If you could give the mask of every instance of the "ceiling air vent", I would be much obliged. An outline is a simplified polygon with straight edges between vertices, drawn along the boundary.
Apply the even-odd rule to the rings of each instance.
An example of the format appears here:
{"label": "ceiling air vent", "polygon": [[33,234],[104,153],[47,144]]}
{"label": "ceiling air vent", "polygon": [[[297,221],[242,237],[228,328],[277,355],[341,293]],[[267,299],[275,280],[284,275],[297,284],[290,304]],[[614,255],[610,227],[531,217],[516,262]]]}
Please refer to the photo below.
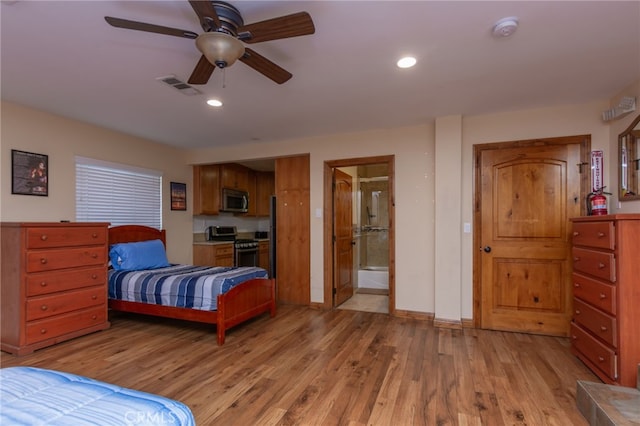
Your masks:
{"label": "ceiling air vent", "polygon": [[188,96],[192,96],[201,94],[203,93],[188,84],[178,79],[173,75],[168,75],[170,76],[159,77],[155,79],[166,84],[176,89],[183,94]]}

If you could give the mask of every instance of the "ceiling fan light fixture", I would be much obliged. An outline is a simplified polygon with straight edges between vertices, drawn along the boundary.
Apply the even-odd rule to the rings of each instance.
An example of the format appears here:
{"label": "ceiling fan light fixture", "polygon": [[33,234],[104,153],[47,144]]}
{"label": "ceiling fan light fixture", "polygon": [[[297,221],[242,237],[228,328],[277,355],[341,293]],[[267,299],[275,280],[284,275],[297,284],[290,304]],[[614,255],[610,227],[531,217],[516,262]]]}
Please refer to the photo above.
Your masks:
{"label": "ceiling fan light fixture", "polygon": [[244,55],[245,49],[244,44],[239,40],[234,37],[223,32],[208,32],[202,34],[197,37],[196,42],[197,47],[207,59],[210,63],[215,65],[220,68],[224,68],[232,65],[238,59]]}
{"label": "ceiling fan light fixture", "polygon": [[210,99],[206,101],[209,106],[216,107],[221,107],[223,104],[220,100],[216,99]]}

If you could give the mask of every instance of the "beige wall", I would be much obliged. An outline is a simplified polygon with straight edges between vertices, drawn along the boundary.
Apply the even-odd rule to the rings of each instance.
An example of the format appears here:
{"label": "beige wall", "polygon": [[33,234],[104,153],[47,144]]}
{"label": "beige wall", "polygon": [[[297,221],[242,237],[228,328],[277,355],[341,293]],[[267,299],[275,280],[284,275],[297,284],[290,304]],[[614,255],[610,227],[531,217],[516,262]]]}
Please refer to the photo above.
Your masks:
{"label": "beige wall", "polygon": [[[171,262],[186,263],[191,261],[192,224],[191,204],[188,211],[171,211],[169,205],[169,181],[187,182],[190,200],[192,175],[191,168],[185,163],[183,151],[124,134],[9,103],[3,102],[1,106],[0,151],[0,179],[2,183],[0,193],[0,220],[5,221],[46,221],[75,220],[75,156],[79,156],[120,163],[161,171],[163,175],[163,226],[167,229],[168,257]],[[11,194],[11,148],[48,155],[49,167],[49,197],[17,195]]]}
{"label": "beige wall", "polygon": [[[188,183],[188,212],[171,212],[165,202],[164,223],[169,235],[169,256],[172,261],[189,262],[191,257],[192,220],[191,215],[191,174],[189,164],[259,159],[309,153],[311,163],[311,298],[313,302],[323,302],[323,257],[322,219],[315,216],[316,209],[322,210],[323,164],[329,160],[385,155],[395,155],[396,257],[396,309],[419,312],[436,313],[443,319],[472,318],[472,234],[461,233],[462,222],[472,223],[473,179],[472,153],[474,144],[584,134],[591,134],[593,149],[603,149],[606,164],[604,181],[608,188],[617,189],[617,134],[631,122],[632,116],[610,123],[602,123],[601,112],[609,107],[610,100],[585,104],[440,120],[440,124],[446,124],[446,131],[437,133],[435,124],[334,135],[244,146],[180,151],[139,139],[9,104],[2,104],[2,147],[0,160],[2,181],[0,212],[3,220],[58,220],[72,217],[74,211],[73,176],[73,156],[78,155],[110,161],[124,161],[133,165],[162,170],[165,174],[165,193],[168,197],[168,181],[175,180]],[[10,148],[49,154],[51,169],[51,196],[46,198],[11,195],[9,182]],[[451,204],[460,206],[455,224],[449,227],[452,238],[441,232],[436,240],[436,197],[436,181],[447,181],[448,174],[460,176],[459,190],[446,191],[446,197],[459,197]],[[453,261],[460,270],[459,277],[449,282],[439,277],[436,291],[435,251],[460,256]],[[626,202],[619,211],[613,204],[610,212],[640,212],[640,202]],[[639,83],[631,88],[640,100]],[[436,179],[436,154],[441,175]],[[449,152],[447,140],[460,133],[451,144]]]}

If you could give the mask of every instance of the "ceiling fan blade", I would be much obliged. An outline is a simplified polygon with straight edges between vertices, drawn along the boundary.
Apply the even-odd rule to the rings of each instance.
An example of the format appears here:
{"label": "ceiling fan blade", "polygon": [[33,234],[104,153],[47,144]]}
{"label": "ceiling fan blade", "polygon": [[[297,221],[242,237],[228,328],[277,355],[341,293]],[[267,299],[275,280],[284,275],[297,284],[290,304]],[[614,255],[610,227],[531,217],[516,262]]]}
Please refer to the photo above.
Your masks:
{"label": "ceiling fan blade", "polygon": [[247,43],[255,43],[272,40],[294,37],[312,34],[316,31],[312,20],[310,16],[306,11],[284,16],[242,26],[238,28],[238,34],[240,39]]}
{"label": "ceiling fan blade", "polygon": [[188,81],[189,84],[206,84],[210,78],[212,74],[216,67],[208,61],[206,57],[202,55],[190,77]]}
{"label": "ceiling fan blade", "polygon": [[192,39],[198,38],[198,34],[194,32],[167,27],[123,19],[107,16],[105,18],[106,22],[115,27],[121,28],[141,31],[161,34]]}
{"label": "ceiling fan blade", "polygon": [[[220,28],[221,24],[218,15],[213,6],[212,2],[208,0],[188,0],[195,12],[198,16],[200,20],[202,26],[204,30],[208,32],[212,29]],[[210,21],[214,24],[215,28],[211,28]]]}
{"label": "ceiling fan blade", "polygon": [[292,77],[292,74],[282,68],[271,61],[260,55],[251,49],[245,47],[245,54],[239,60],[270,79],[279,84],[282,84],[287,81]]}

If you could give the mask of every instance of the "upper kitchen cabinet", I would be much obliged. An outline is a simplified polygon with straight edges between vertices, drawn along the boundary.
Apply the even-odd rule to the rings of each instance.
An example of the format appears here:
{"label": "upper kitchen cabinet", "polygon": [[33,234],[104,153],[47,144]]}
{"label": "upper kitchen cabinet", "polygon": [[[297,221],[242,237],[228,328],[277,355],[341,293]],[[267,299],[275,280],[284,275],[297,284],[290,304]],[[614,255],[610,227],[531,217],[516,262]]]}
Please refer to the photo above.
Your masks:
{"label": "upper kitchen cabinet", "polygon": [[220,165],[221,175],[221,187],[239,190],[249,192],[250,169],[244,166],[233,163]]}
{"label": "upper kitchen cabinet", "polygon": [[274,172],[255,172],[256,180],[256,191],[254,196],[256,209],[255,215],[259,217],[268,217],[270,214],[270,197],[275,194],[275,176]]}
{"label": "upper kitchen cabinet", "polygon": [[194,200],[193,215],[215,215],[219,214],[220,202],[220,187],[221,183],[220,174],[220,165],[198,165],[193,167],[193,196]]}

